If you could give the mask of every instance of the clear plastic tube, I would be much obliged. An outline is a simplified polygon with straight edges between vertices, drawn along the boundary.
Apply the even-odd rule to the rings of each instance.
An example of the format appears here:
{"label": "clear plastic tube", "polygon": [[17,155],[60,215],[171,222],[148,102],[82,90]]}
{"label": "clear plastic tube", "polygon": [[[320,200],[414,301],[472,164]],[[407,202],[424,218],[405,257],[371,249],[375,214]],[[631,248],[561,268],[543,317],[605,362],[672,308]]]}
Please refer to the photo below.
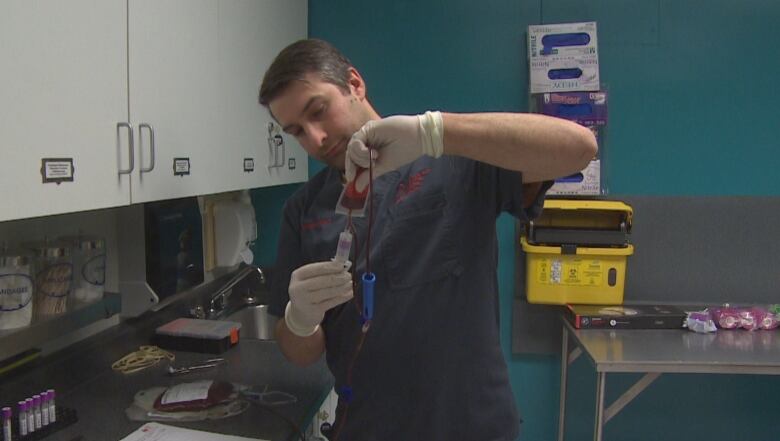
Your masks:
{"label": "clear plastic tube", "polygon": [[23,437],[27,435],[28,431],[27,430],[27,405],[26,401],[18,401],[18,413],[19,425],[18,423],[19,431],[19,435]]}
{"label": "clear plastic tube", "polygon": [[42,429],[42,422],[41,403],[41,399],[40,395],[36,394],[37,395],[33,395],[33,408],[35,420],[35,425],[36,431]]}
{"label": "clear plastic tube", "polygon": [[349,231],[343,231],[340,235],[334,260],[338,262],[346,264],[349,260],[349,259],[353,237]]}
{"label": "clear plastic tube", "polygon": [[27,421],[28,433],[32,433],[36,431],[35,425],[34,406],[32,397],[26,399],[27,417]]}
{"label": "clear plastic tube", "polygon": [[56,405],[55,400],[56,394],[54,389],[48,389],[49,403],[48,407],[49,415],[49,420],[50,424],[56,423]]}
{"label": "clear plastic tube", "polygon": [[49,425],[49,412],[48,408],[49,404],[49,396],[48,392],[43,392],[40,394],[41,398],[41,414],[42,426],[45,427]]}
{"label": "clear plastic tube", "polygon": [[12,426],[11,421],[12,413],[10,407],[2,407],[2,421],[4,437],[4,440],[9,440],[9,441],[13,439],[12,434]]}

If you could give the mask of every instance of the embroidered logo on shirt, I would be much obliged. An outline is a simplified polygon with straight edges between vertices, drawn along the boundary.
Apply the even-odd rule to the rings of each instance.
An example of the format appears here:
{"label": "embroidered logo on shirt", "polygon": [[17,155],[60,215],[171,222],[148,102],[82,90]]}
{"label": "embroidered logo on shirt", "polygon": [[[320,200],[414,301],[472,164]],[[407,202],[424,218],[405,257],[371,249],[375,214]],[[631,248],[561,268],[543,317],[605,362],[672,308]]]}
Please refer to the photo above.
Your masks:
{"label": "embroidered logo on shirt", "polygon": [[395,204],[399,203],[416,191],[422,186],[425,176],[431,172],[431,168],[428,167],[412,175],[407,182],[401,182],[398,187],[395,197]]}
{"label": "embroidered logo on shirt", "polygon": [[302,225],[302,229],[305,230],[312,230],[318,227],[329,224],[333,223],[333,219],[331,218],[326,218],[324,219],[317,219],[310,222],[303,223]]}

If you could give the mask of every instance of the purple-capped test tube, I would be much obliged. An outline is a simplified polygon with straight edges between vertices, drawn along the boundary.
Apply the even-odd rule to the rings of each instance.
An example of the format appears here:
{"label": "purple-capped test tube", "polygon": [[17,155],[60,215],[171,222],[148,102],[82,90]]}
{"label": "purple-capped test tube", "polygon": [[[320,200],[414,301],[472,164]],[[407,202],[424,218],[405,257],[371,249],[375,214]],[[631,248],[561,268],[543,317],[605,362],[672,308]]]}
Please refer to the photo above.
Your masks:
{"label": "purple-capped test tube", "polygon": [[25,400],[27,408],[27,416],[28,434],[35,432],[36,428],[35,429],[34,407],[34,403],[32,398],[28,398]]}
{"label": "purple-capped test tube", "polygon": [[10,407],[2,407],[2,422],[3,428],[4,440],[9,440],[9,441],[13,439],[12,434],[12,421],[11,423],[12,412]]}
{"label": "purple-capped test tube", "polygon": [[27,405],[26,401],[19,401],[18,403],[19,435],[23,437],[27,435],[28,432],[27,427]]}
{"label": "purple-capped test tube", "polygon": [[35,394],[32,398],[33,398],[33,409],[35,424],[35,430],[37,431],[42,429],[41,401],[41,398],[39,394]]}
{"label": "purple-capped test tube", "polygon": [[56,423],[56,405],[55,400],[56,394],[54,389],[47,390],[49,399],[48,402],[49,420],[50,424]]}
{"label": "purple-capped test tube", "polygon": [[42,427],[45,427],[49,425],[49,413],[48,409],[49,403],[49,396],[48,392],[43,392],[40,394],[41,400],[41,409],[42,423]]}

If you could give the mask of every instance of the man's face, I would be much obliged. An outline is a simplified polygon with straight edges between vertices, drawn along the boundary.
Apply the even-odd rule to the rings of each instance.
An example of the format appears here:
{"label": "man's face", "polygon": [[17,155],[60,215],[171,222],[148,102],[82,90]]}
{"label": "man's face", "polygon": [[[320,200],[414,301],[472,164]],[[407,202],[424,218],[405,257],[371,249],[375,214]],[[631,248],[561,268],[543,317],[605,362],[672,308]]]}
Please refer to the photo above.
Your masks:
{"label": "man's face", "polygon": [[286,133],[293,135],[303,147],[309,155],[333,167],[343,170],[347,145],[351,137],[369,118],[362,105],[361,97],[355,88],[350,84],[348,93],[331,83],[325,82],[315,75],[310,73],[304,81],[294,81],[276,98],[270,102],[269,107],[271,112]]}

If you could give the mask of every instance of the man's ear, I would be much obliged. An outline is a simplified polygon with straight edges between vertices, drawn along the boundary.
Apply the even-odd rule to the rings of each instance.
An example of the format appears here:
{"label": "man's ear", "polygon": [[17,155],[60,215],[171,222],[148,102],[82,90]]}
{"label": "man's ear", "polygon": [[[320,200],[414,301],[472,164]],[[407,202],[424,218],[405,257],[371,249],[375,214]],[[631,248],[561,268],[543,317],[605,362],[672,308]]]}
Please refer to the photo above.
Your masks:
{"label": "man's ear", "polygon": [[362,101],[366,96],[366,86],[365,82],[359,72],[353,67],[348,68],[348,74],[349,76],[347,82],[351,94],[352,94]]}

